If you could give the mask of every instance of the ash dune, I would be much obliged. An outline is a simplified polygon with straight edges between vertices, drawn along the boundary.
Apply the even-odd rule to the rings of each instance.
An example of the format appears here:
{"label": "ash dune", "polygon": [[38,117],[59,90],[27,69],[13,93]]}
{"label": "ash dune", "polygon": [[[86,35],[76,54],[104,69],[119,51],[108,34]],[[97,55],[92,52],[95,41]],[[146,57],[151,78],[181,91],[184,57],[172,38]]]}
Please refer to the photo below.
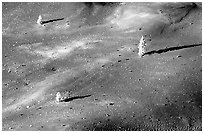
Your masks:
{"label": "ash dune", "polygon": [[[2,2],[2,9],[2,126],[2,130],[6,131],[11,130],[17,131],[40,130],[65,130],[72,131],[95,130],[122,131],[126,130],[137,131],[143,130],[147,131],[152,130],[182,130],[180,131],[202,130],[202,55],[202,18],[202,6],[198,3],[107,3],[103,2],[97,3],[39,3],[35,2],[27,3],[10,3]],[[138,54],[138,45],[142,36],[145,38],[146,46],[145,48],[146,52],[142,58]],[[57,102],[55,98],[58,91],[66,99],[61,102]],[[36,23],[40,14],[45,24]]]}

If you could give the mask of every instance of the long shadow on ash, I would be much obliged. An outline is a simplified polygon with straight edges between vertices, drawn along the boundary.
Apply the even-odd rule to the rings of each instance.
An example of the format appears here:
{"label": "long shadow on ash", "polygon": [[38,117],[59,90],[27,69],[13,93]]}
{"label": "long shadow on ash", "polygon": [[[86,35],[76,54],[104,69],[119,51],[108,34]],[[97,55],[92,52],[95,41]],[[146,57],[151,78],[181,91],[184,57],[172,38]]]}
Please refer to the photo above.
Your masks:
{"label": "long shadow on ash", "polygon": [[63,100],[62,102],[68,102],[72,101],[76,99],[81,99],[92,96],[90,95],[87,95],[83,96],[76,96],[69,98]]}
{"label": "long shadow on ash", "polygon": [[145,53],[143,56],[146,55],[151,55],[156,53],[159,54],[164,53],[170,51],[178,50],[186,48],[195,47],[203,45],[201,44],[203,43],[199,44],[195,44],[191,45],[179,46],[173,47],[162,49],[150,51]]}
{"label": "long shadow on ash", "polygon": [[41,22],[41,24],[44,24],[53,22],[57,21],[64,20],[64,18],[58,18],[60,19],[55,19],[44,21]]}

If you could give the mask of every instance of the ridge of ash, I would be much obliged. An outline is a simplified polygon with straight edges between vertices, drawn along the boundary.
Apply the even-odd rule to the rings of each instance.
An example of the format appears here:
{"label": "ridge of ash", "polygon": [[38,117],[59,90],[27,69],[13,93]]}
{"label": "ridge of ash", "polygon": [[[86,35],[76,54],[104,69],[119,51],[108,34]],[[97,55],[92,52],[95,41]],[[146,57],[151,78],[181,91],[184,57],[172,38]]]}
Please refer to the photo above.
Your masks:
{"label": "ridge of ash", "polygon": [[191,4],[186,6],[180,7],[180,9],[185,8],[187,8],[186,13],[183,15],[185,16],[183,16],[179,19],[178,19],[176,23],[181,22],[191,11],[197,7],[197,3],[196,5],[194,2],[192,3]]}
{"label": "ridge of ash", "polygon": [[181,3],[177,5],[181,5],[176,7],[175,8],[174,4],[170,3],[172,4],[167,3],[169,4],[164,4],[162,8],[161,10],[160,8],[160,13],[161,13],[169,18],[171,24],[174,24],[179,23],[187,17],[194,9],[199,8],[199,6],[195,3],[193,2],[189,3],[191,2],[187,2],[185,3]]}
{"label": "ridge of ash", "polygon": [[171,47],[163,49],[155,50],[150,51],[143,54],[143,56],[146,55],[151,55],[156,53],[157,54],[165,53],[165,52],[178,50],[188,48],[200,46],[202,46],[202,43],[200,44],[187,45],[181,46]]}

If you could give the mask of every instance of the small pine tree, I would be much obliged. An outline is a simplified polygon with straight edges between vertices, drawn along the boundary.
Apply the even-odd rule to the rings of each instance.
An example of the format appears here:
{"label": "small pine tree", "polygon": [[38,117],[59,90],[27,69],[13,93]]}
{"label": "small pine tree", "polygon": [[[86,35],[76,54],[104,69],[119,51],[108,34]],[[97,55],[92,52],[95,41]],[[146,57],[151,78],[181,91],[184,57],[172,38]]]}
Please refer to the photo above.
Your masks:
{"label": "small pine tree", "polygon": [[56,100],[57,102],[61,102],[62,101],[62,97],[60,92],[57,92],[56,96]]}
{"label": "small pine tree", "polygon": [[37,21],[37,24],[42,25],[42,16],[40,14]]}
{"label": "small pine tree", "polygon": [[145,53],[146,51],[145,50],[146,42],[143,36],[142,36],[140,40],[140,44],[139,42],[138,47],[139,50],[138,54],[141,58]]}

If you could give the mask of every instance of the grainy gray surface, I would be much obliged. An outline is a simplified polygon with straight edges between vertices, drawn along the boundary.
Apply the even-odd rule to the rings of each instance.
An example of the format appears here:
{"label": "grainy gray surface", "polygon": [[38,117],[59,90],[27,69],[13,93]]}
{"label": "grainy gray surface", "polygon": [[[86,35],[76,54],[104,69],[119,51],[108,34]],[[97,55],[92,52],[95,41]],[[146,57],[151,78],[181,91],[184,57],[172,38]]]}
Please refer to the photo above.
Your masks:
{"label": "grainy gray surface", "polygon": [[[198,3],[90,3],[4,3],[2,5],[2,77],[2,126],[3,130],[89,130],[180,130],[201,130],[202,126],[201,122],[202,118],[202,62],[202,25],[201,27],[202,5]],[[141,59],[138,55],[138,47],[139,41],[142,36],[146,38],[147,45],[145,49],[147,53]],[[65,100],[56,103],[55,98],[58,91],[61,95]],[[41,14],[43,24],[37,24],[37,19]]]}

